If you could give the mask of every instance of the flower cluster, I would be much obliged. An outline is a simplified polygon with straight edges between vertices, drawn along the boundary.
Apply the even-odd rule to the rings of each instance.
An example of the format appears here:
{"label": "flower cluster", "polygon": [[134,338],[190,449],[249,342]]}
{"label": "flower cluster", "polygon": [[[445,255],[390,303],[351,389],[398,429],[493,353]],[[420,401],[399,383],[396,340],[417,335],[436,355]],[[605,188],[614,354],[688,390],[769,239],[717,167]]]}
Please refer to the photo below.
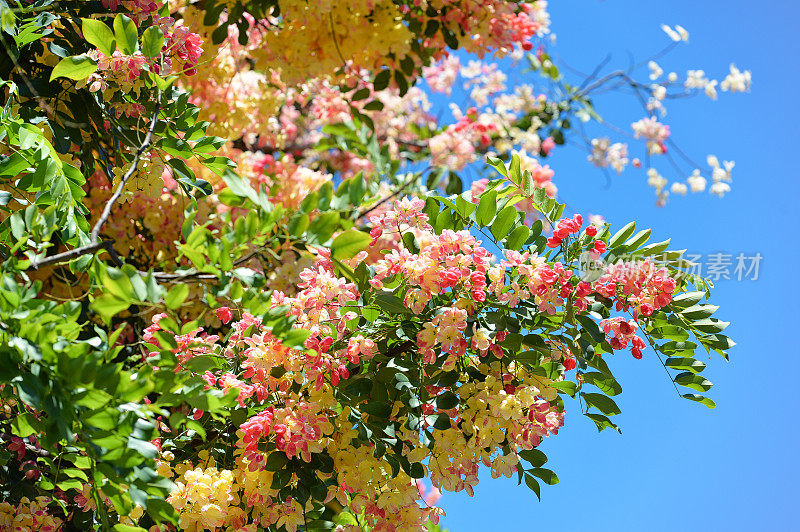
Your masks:
{"label": "flower cluster", "polygon": [[594,290],[608,298],[616,298],[616,309],[630,313],[635,319],[640,315],[649,316],[655,311],[668,305],[676,288],[676,282],[669,274],[666,268],[660,267],[648,259],[643,260],[623,262],[608,265],[604,273],[593,285]]}
{"label": "flower cluster", "polygon": [[468,164],[474,161],[476,153],[475,145],[479,144],[485,147],[491,144],[491,134],[497,130],[497,125],[479,120],[477,108],[470,108],[455,124],[451,125],[440,134],[433,137],[429,141],[432,163],[439,166],[461,170]]}
{"label": "flower cluster", "polygon": [[38,497],[32,501],[24,496],[16,507],[6,502],[0,502],[0,530],[12,532],[54,532],[60,529],[63,523],[61,519],[50,515],[47,508],[50,503],[51,499],[47,497]]}
{"label": "flower cluster", "polygon": [[621,173],[629,162],[628,155],[628,146],[623,143],[617,143],[611,144],[610,139],[606,137],[591,139],[591,144],[592,152],[587,159],[596,166],[602,168],[612,167],[617,173]]}
{"label": "flower cluster", "polygon": [[215,467],[191,467],[191,464],[182,463],[175,466],[175,473],[179,475],[175,480],[175,486],[167,500],[180,514],[180,527],[185,530],[212,530],[226,526],[242,527],[245,523],[244,513],[238,506],[239,502],[235,487],[234,473],[229,470],[219,470]]}
{"label": "flower cluster", "polygon": [[119,49],[114,50],[111,56],[107,56],[98,49],[91,49],[88,56],[97,62],[97,71],[79,83],[79,87],[86,85],[93,92],[101,91],[107,99],[116,92],[138,94],[143,86],[141,75],[143,71],[149,70],[159,74],[166,75],[176,72],[188,76],[196,75],[198,63],[203,52],[203,41],[200,35],[191,31],[181,22],[170,16],[162,17],[158,16],[159,3],[153,0],[103,0],[104,6],[114,11],[122,7],[137,25],[142,25],[147,19],[152,19],[152,25],[161,29],[164,39],[161,57],[148,57],[139,52],[127,54]]}
{"label": "flower cluster", "polygon": [[[373,243],[389,232],[413,232],[420,252],[396,248],[371,262],[369,284],[376,293],[384,293],[388,284],[402,289],[404,306],[420,320],[418,331],[408,347],[423,367],[438,365],[442,371],[452,371],[465,361],[486,377],[480,380],[461,377],[453,384],[425,386],[422,425],[437,432],[432,448],[423,445],[418,432],[410,428],[394,429],[407,448],[402,455],[411,464],[419,464],[438,490],[473,492],[481,463],[490,468],[493,477],[513,475],[519,466],[519,453],[537,447],[545,436],[558,433],[565,416],[548,379],[529,372],[524,365],[505,359],[506,332],[468,324],[490,300],[513,307],[531,299],[544,314],[552,314],[570,298],[580,302],[596,292],[616,300],[620,309],[643,315],[668,303],[675,282],[642,265],[636,278],[629,280],[619,268],[612,268],[595,284],[575,283],[573,272],[534,254],[510,252],[498,265],[492,264],[492,256],[469,231],[432,232],[420,200],[401,199],[374,217]],[[271,448],[291,461],[310,464],[323,455],[332,458],[333,470],[316,478],[336,478],[328,488],[328,500],[335,498],[380,529],[396,518],[411,529],[439,517],[439,508],[418,506],[421,495],[414,480],[403,472],[393,472],[390,463],[374,452],[374,443],[357,446],[351,406],[336,413],[332,393],[352,380],[361,365],[370,362],[378,353],[377,338],[355,326],[361,293],[353,283],[335,276],[332,258],[322,251],[313,266],[303,271],[296,296],[274,295],[274,305],[288,305],[295,327],[309,332],[302,351],[286,348],[257,318],[245,313],[240,321],[233,321],[230,308],[217,309],[217,317],[232,328],[226,340],[193,332],[175,337],[179,362],[208,353],[239,361],[240,373],[223,370],[205,373],[206,384],[223,390],[237,388],[240,405],[257,410],[238,427],[234,463],[227,469],[189,464],[174,466],[177,486],[169,500],[181,512],[182,526],[222,526],[283,523],[289,531],[302,522],[303,504],[291,498],[280,499],[272,486],[273,469],[266,468]],[[609,340],[615,349],[641,345],[628,330],[633,326],[615,319],[601,324],[615,335]],[[571,217],[555,225],[561,238],[580,232],[583,220]],[[552,346],[554,360],[574,369],[574,357],[566,346]],[[388,418],[410,424],[409,412],[394,408]],[[353,268],[370,256],[364,251],[346,262]],[[590,237],[598,233],[592,225],[585,232]],[[446,425],[437,419],[443,414],[450,420]],[[148,332],[148,341],[156,341],[152,330]],[[587,246],[598,247],[591,237]]]}
{"label": "flower cluster", "polygon": [[629,343],[631,344],[631,351],[634,358],[642,359],[642,351],[646,346],[645,342],[635,333],[638,329],[638,324],[634,319],[626,320],[621,317],[615,317],[600,321],[600,326],[608,338],[611,346],[614,350],[619,350],[627,348]]}
{"label": "flower cluster", "polygon": [[646,140],[648,152],[652,155],[665,154],[667,150],[665,142],[670,135],[670,127],[657,121],[656,118],[651,116],[640,120],[632,124],[635,138],[643,138]]}

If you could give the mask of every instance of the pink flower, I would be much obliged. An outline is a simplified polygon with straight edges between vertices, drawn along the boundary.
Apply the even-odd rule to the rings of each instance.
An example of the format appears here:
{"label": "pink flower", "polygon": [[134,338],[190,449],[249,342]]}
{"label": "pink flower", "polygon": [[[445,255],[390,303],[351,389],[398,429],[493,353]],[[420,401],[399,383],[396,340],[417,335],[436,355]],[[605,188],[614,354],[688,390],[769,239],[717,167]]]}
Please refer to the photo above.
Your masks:
{"label": "pink flower", "polygon": [[549,155],[552,150],[553,150],[555,146],[555,140],[551,137],[547,137],[541,144],[541,150],[545,155]]}
{"label": "pink flower", "polygon": [[605,253],[607,249],[607,245],[604,241],[600,240],[596,240],[593,247],[593,251],[600,254]]}
{"label": "pink flower", "polygon": [[223,324],[228,324],[232,319],[232,313],[229,307],[224,306],[215,310],[215,314],[217,318],[221,320]]}

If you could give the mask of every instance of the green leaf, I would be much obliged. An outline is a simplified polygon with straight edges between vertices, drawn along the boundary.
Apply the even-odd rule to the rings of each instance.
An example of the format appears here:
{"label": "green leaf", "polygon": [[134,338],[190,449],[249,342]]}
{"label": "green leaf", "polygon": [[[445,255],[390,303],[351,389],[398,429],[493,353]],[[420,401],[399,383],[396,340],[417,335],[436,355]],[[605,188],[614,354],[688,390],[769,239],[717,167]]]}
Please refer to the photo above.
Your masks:
{"label": "green leaf", "polygon": [[[232,171],[228,171],[223,174],[223,179],[229,190],[237,196],[249,199],[255,203],[258,203],[258,196],[255,190],[250,186],[249,182],[245,181],[242,177]],[[182,166],[186,165],[181,160]],[[176,160],[170,160],[171,163]]]}
{"label": "green leaf", "polygon": [[117,412],[110,408],[108,408],[94,413],[83,419],[83,423],[87,424],[92,427],[105,431],[112,431],[117,425],[119,420],[119,416]]}
{"label": "green leaf", "polygon": [[72,478],[78,478],[88,482],[88,478],[86,474],[83,470],[75,468],[66,468],[61,470],[61,473]]}
{"label": "green leaf", "polygon": [[370,95],[370,91],[369,89],[365,87],[358,90],[354,92],[350,99],[352,100],[350,101],[357,101],[362,100],[366,98]]}
{"label": "green leaf", "polygon": [[112,294],[104,294],[93,301],[90,306],[107,324],[113,316],[126,309],[130,306],[130,302],[122,300]]}
{"label": "green leaf", "polygon": [[158,26],[151,26],[143,33],[142,42],[142,53],[148,57],[158,57],[160,54],[164,45],[165,40],[163,32]]}
{"label": "green leaf", "polygon": [[678,384],[692,389],[697,391],[704,392],[709,390],[713,386],[712,383],[701,375],[697,375],[691,372],[684,372],[675,376],[674,381]]}
{"label": "green leaf", "polygon": [[505,164],[501,159],[489,156],[491,157],[487,157],[487,164],[492,167],[496,169],[503,177],[508,177],[508,171]]}
{"label": "green leaf", "polygon": [[665,365],[670,368],[695,373],[701,372],[706,368],[706,364],[701,361],[688,357],[672,357],[665,360]]}
{"label": "green leaf", "polygon": [[141,527],[123,524],[117,524],[112,527],[112,531],[119,532],[147,532],[147,529]]}
{"label": "green leaf", "polygon": [[415,254],[419,253],[419,246],[415,236],[412,232],[407,232],[402,235],[402,240],[406,249]]}
{"label": "green leaf", "polygon": [[317,244],[323,244],[329,240],[332,235],[339,227],[340,217],[339,213],[334,211],[328,211],[320,214],[311,222],[307,232],[309,236],[309,242]]}
{"label": "green leaf", "polygon": [[192,357],[186,362],[183,365],[185,370],[201,374],[207,371],[219,369],[220,365],[219,361],[215,356],[207,355],[197,355]]}
{"label": "green leaf", "polygon": [[621,411],[614,401],[610,398],[602,394],[594,393],[582,392],[581,395],[587,403],[587,404],[596,408],[606,415],[613,415],[620,414]]}
{"label": "green leaf", "polygon": [[630,237],[635,229],[635,222],[630,222],[621,229],[616,233],[611,238],[608,242],[608,248],[611,249],[617,246]]}
{"label": "green leaf", "polygon": [[705,345],[714,349],[723,351],[729,349],[730,349],[737,344],[728,337],[721,334],[712,334],[708,335],[699,336],[699,340]]}
{"label": "green leaf", "polygon": [[441,413],[439,414],[429,415],[425,417],[425,421],[431,426],[438,430],[447,430],[452,427],[450,418],[447,414]]}
{"label": "green leaf", "polygon": [[290,235],[297,237],[301,237],[307,229],[309,225],[309,215],[298,211],[291,217],[287,228]]}
{"label": "green leaf", "polygon": [[13,434],[19,437],[24,438],[36,433],[40,431],[41,427],[41,422],[30,413],[24,413],[14,418],[11,424]]}
{"label": "green leaf", "polygon": [[312,331],[305,329],[292,329],[285,334],[281,339],[281,343],[287,347],[296,347],[301,346],[310,335]]}
{"label": "green leaf", "polygon": [[646,229],[639,232],[624,243],[630,252],[631,251],[637,249],[646,242],[649,238],[651,234],[651,229]]}
{"label": "green leaf", "polygon": [[350,228],[339,235],[333,241],[331,245],[332,257],[339,259],[347,259],[354,256],[367,247],[372,240],[369,234],[354,228]]}
{"label": "green leaf", "polygon": [[85,39],[91,44],[98,48],[105,56],[110,57],[116,49],[116,41],[112,31],[103,21],[92,19],[82,19],[82,31]]}
{"label": "green leaf", "polygon": [[381,101],[376,99],[371,101],[367,103],[363,106],[363,109],[367,111],[379,111],[383,109],[385,105]]}
{"label": "green leaf", "polygon": [[643,247],[639,250],[635,252],[636,255],[643,256],[648,256],[657,254],[662,252],[666,250],[670,243],[670,239],[661,242],[648,244],[648,245]]}
{"label": "green leaf", "polygon": [[673,297],[671,305],[680,308],[689,307],[699,302],[705,296],[705,292],[701,291],[694,291],[679,294]]}
{"label": "green leaf", "polygon": [[173,310],[181,306],[188,296],[190,290],[188,284],[178,284],[171,288],[164,299],[167,307]]}
{"label": "green leaf", "polygon": [[509,179],[514,183],[518,185],[521,184],[521,160],[519,155],[515,153],[512,157],[509,167]]}
{"label": "green leaf", "polygon": [[526,473],[525,478],[526,485],[536,494],[538,499],[541,501],[540,491],[540,487],[538,482],[535,477],[531,475]]}
{"label": "green leaf", "polygon": [[551,382],[548,386],[555,389],[560,391],[566,393],[572,397],[574,397],[577,390],[577,384],[568,380],[563,381],[557,381]]}
{"label": "green leaf", "polygon": [[589,372],[583,374],[584,381],[597,387],[604,393],[611,396],[617,395],[622,392],[622,387],[613,376],[598,372]]}
{"label": "green leaf", "polygon": [[599,432],[600,432],[606,428],[610,428],[620,433],[622,432],[617,425],[611,422],[609,418],[601,414],[591,413],[583,414],[590,418],[596,425]]}
{"label": "green leaf", "polygon": [[481,195],[475,215],[476,220],[479,225],[483,227],[489,225],[497,212],[497,190],[492,190],[487,192],[486,192]]}
{"label": "green leaf", "polygon": [[530,231],[528,227],[524,225],[520,225],[513,230],[507,239],[504,248],[511,250],[519,250],[525,243],[529,237]]}
{"label": "green leaf", "polygon": [[0,176],[16,176],[22,171],[32,165],[19,153],[13,153],[0,159]]}
{"label": "green leaf", "polygon": [[128,16],[119,13],[115,18],[113,24],[115,37],[118,45],[124,54],[131,55],[135,52],[138,44],[138,31],[134,22]]}
{"label": "green leaf", "polygon": [[383,90],[388,87],[388,85],[391,79],[391,71],[387,69],[383,70],[376,75],[374,79],[373,86],[375,91],[379,91]]}
{"label": "green leaf", "polygon": [[719,307],[715,305],[705,304],[697,304],[689,307],[679,312],[684,317],[690,320],[695,320],[710,317]]}
{"label": "green leaf", "polygon": [[527,450],[519,451],[519,456],[523,459],[527,461],[534,467],[540,467],[545,464],[548,460],[547,456],[541,451],[537,449]]}
{"label": "green leaf", "polygon": [[458,195],[455,201],[456,211],[461,217],[465,219],[469,217],[476,209],[476,204],[470,201],[467,201],[462,195]]}
{"label": "green leaf", "polygon": [[531,172],[525,169],[522,176],[522,189],[526,196],[530,196],[533,192],[535,187]]}
{"label": "green leaf", "polygon": [[692,326],[697,329],[704,333],[709,334],[719,333],[726,328],[729,324],[729,322],[725,322],[717,319],[709,318],[711,319],[703,319],[692,323]]}
{"label": "green leaf", "polygon": [[697,402],[698,402],[711,409],[715,408],[716,406],[715,402],[711,399],[707,397],[701,395],[695,394],[684,394],[680,397]]}
{"label": "green leaf", "polygon": [[397,86],[399,90],[401,96],[405,94],[408,90],[409,86],[408,81],[404,75],[401,70],[394,70],[394,79]]}
{"label": "green leaf", "polygon": [[508,205],[501,210],[494,221],[491,226],[491,232],[498,241],[506,237],[513,226],[518,212],[516,208],[512,205]]}
{"label": "green leaf", "polygon": [[274,451],[268,455],[265,463],[264,468],[268,471],[276,471],[284,467],[288,463],[288,459],[286,456],[286,454],[280,451]]}
{"label": "green leaf", "polygon": [[10,217],[9,223],[11,228],[11,232],[15,239],[22,240],[26,232],[25,222],[20,212],[16,212]]}
{"label": "green leaf", "polygon": [[391,315],[400,313],[405,314],[411,313],[410,309],[408,309],[400,298],[388,292],[380,292],[375,295],[374,300],[375,304],[383,310]]}
{"label": "green leaf", "polygon": [[53,68],[50,78],[50,81],[60,77],[63,77],[75,80],[83,80],[93,73],[97,70],[97,63],[92,59],[86,56],[71,56],[63,59]]}
{"label": "green leaf", "polygon": [[448,410],[453,408],[458,405],[459,401],[458,397],[451,391],[446,391],[436,397],[436,405],[438,409],[444,410]]}
{"label": "green leaf", "polygon": [[83,483],[82,481],[75,479],[67,479],[57,483],[58,488],[63,491],[68,491],[66,490],[72,489],[80,491],[82,489]]}
{"label": "green leaf", "polygon": [[543,468],[535,468],[528,471],[528,473],[532,474],[542,479],[545,483],[549,485],[553,485],[558,484],[559,480],[556,474],[552,470]]}
{"label": "green leaf", "polygon": [[392,410],[392,406],[388,403],[380,401],[370,401],[359,408],[368,414],[377,418],[386,419],[391,415]]}
{"label": "green leaf", "polygon": [[605,334],[600,329],[598,325],[589,315],[579,314],[576,318],[582,327],[582,332],[587,333],[595,344],[600,343],[605,339]]}

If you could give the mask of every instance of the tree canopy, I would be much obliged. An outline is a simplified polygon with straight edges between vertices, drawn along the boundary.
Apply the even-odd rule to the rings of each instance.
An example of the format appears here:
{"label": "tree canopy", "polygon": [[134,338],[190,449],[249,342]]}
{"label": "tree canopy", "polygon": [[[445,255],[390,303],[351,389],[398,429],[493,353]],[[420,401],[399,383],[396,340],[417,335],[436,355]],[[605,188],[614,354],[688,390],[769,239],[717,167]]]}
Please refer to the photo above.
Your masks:
{"label": "tree canopy", "polygon": [[[666,103],[696,94],[715,100],[721,92],[747,92],[751,74],[733,65],[720,83],[699,70],[666,74],[655,60],[571,80],[549,53],[551,28],[546,1],[472,0],[204,0],[0,0],[2,99],[0,118],[0,379],[0,530],[286,530],[395,531],[434,530],[443,511],[435,505],[439,492],[476,491],[482,466],[493,477],[514,477],[535,493],[559,481],[539,444],[563,427],[567,405],[573,404],[599,428],[618,431],[614,366],[657,356],[680,396],[713,409],[700,352],[726,354],[733,345],[711,299],[712,283],[697,276],[663,229],[617,226],[566,209],[546,157],[569,141],[581,145],[600,172],[644,171],[659,204],[690,191],[724,195],[730,188],[732,163],[709,156],[704,170],[673,140],[669,126],[661,122]],[[629,89],[644,118],[609,136],[587,137],[584,126],[604,123],[592,100],[599,91]],[[668,44],[658,57],[689,40],[685,29],[664,26]],[[452,121],[436,111],[449,102]]]}

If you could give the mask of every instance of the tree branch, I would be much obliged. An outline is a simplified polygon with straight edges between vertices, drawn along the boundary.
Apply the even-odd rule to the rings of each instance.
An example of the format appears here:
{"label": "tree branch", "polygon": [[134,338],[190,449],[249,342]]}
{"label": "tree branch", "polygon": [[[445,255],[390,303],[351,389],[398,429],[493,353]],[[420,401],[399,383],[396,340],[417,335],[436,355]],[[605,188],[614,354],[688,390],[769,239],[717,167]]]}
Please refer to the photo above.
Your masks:
{"label": "tree branch", "polygon": [[102,249],[106,249],[112,257],[112,260],[118,265],[123,264],[118,255],[113,248],[114,240],[105,240],[88,245],[72,249],[52,256],[46,257],[39,261],[32,261],[30,268],[36,270],[54,264],[70,261],[83,255],[93,253]]}
{"label": "tree branch", "polygon": [[150,126],[143,142],[137,150],[131,165],[123,176],[116,190],[106,203],[103,211],[90,232],[90,244],[76,248],[31,262],[30,268],[35,270],[46,266],[71,260],[83,255],[93,253],[105,248],[110,254],[117,265],[123,263],[113,248],[113,240],[100,241],[99,235],[100,231],[109,218],[114,204],[122,194],[127,183],[138,169],[138,165],[143,154],[150,147],[152,139],[158,120],[158,115],[160,111],[160,92],[159,92]]}
{"label": "tree branch", "polygon": [[158,114],[160,110],[160,103],[158,99],[156,103],[154,112],[149,129],[141,146],[138,148],[134,158],[127,172],[123,176],[118,187],[105,206],[103,212],[91,231],[91,239],[92,243],[97,243],[99,232],[110,216],[114,203],[118,200],[122,193],[126,184],[138,169],[138,164],[144,152],[150,147],[155,128],[158,121]]}

